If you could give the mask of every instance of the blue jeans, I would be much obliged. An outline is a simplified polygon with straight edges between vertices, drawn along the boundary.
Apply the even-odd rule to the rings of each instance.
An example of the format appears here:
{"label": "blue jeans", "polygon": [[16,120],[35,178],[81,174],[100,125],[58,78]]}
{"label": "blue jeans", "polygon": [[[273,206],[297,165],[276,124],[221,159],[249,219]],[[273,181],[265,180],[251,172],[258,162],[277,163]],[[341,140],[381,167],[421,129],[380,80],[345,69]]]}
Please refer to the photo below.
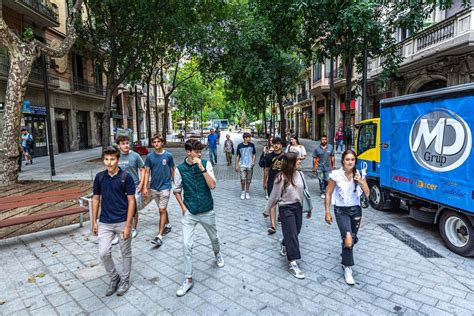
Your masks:
{"label": "blue jeans", "polygon": [[209,148],[209,158],[211,162],[211,163],[216,164],[217,164],[217,148]]}
{"label": "blue jeans", "polygon": [[329,177],[330,172],[331,174],[331,170],[322,170],[318,169],[317,171],[317,175],[320,187],[320,193],[322,194],[326,194],[326,188],[328,183]]}
{"label": "blue jeans", "polygon": [[342,152],[343,150],[344,152],[344,140],[338,140],[336,146],[336,150],[337,152],[339,147],[340,147]]}

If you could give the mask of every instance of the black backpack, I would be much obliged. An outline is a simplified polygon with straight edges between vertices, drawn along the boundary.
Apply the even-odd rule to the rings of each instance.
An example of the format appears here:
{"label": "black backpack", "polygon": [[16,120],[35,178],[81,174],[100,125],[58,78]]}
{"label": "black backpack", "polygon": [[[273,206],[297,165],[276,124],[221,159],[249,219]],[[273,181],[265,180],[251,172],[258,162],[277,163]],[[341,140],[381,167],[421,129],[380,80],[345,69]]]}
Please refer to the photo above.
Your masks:
{"label": "black backpack", "polygon": [[[126,180],[128,173],[125,171],[123,171],[121,175],[121,189],[123,194],[126,195],[127,195],[126,188]],[[102,192],[102,187],[103,181],[107,172],[107,170],[103,171],[104,172],[99,173],[99,182],[101,189],[101,194]]]}

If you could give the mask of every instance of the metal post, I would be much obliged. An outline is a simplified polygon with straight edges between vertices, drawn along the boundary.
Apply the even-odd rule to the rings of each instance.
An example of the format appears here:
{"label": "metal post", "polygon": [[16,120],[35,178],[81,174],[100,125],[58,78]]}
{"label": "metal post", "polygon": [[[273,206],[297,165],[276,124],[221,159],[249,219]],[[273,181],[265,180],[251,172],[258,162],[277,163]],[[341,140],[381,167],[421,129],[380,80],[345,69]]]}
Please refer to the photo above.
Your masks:
{"label": "metal post", "polygon": [[47,125],[46,123],[47,131],[47,137],[48,149],[50,160],[50,164],[51,176],[56,176],[55,167],[54,154],[53,149],[52,136],[51,119],[48,88],[48,76],[46,59],[46,55],[42,53],[43,75],[43,80],[45,103],[47,118]]}
{"label": "metal post", "polygon": [[330,62],[330,81],[329,102],[329,122],[328,141],[335,146],[334,140],[335,136],[335,130],[336,126],[335,117],[334,93],[334,59],[331,55]]}
{"label": "metal post", "polygon": [[368,69],[368,51],[367,42],[365,39],[364,46],[364,51],[363,72],[363,76],[362,97],[362,120],[363,120],[367,119],[368,109],[368,90],[367,92],[368,85],[367,81]]}
{"label": "metal post", "polygon": [[137,86],[135,83],[135,93],[134,91],[135,97],[136,114],[137,132],[137,140],[139,145],[141,145],[140,140],[140,130],[139,113],[138,95],[137,90]]}

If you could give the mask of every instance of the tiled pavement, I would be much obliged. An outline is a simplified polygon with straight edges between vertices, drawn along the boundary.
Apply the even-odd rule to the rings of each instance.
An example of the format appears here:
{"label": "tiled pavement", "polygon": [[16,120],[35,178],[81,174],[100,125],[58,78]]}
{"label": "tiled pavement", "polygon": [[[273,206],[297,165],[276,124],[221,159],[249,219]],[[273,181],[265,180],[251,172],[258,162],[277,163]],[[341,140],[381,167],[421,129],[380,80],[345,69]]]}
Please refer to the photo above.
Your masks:
{"label": "tiled pavement", "polygon": [[[218,225],[226,265],[222,270],[215,267],[210,243],[203,229],[198,227],[194,250],[195,286],[185,297],[179,298],[174,294],[183,279],[181,222],[176,200],[172,197],[169,209],[173,231],[166,237],[161,248],[153,248],[150,241],[156,231],[158,217],[154,201],[141,213],[139,235],[133,242],[133,258],[132,287],[124,297],[104,297],[107,279],[99,261],[96,238],[89,235],[88,227],[80,228],[73,226],[0,241],[0,314],[32,315],[75,314],[117,315],[156,314],[192,315],[301,314],[352,315],[421,314],[438,315],[447,314],[472,315],[474,308],[474,260],[455,256],[445,249],[434,229],[411,221],[402,214],[365,210],[358,243],[355,248],[355,276],[357,284],[351,288],[344,283],[339,263],[340,243],[336,226],[329,227],[323,222],[322,199],[314,197],[315,215],[312,220],[305,220],[300,239],[303,258],[300,265],[307,275],[305,280],[297,280],[288,273],[286,259],[278,254],[278,240],[280,232],[273,236],[266,235],[266,223],[261,214],[265,202],[259,180],[252,183],[252,200],[239,200],[239,184],[237,180],[219,181],[214,194]],[[426,259],[379,227],[378,223],[392,223],[444,256],[444,258]],[[315,179],[309,178],[313,196],[317,196]],[[114,257],[119,258],[118,246],[114,248]]]}
{"label": "tiled pavement", "polygon": [[[303,258],[300,265],[307,275],[305,280],[297,280],[287,272],[287,261],[278,254],[278,239],[281,233],[271,236],[266,235],[267,224],[261,215],[265,202],[261,187],[262,171],[257,167],[252,185],[252,200],[241,201],[237,175],[228,166],[218,165],[216,171],[218,186],[214,192],[216,214],[226,265],[222,270],[215,267],[210,243],[203,229],[198,227],[194,250],[195,286],[185,297],[177,298],[175,293],[183,279],[181,222],[176,200],[172,197],[169,207],[173,230],[160,249],[153,248],[150,242],[156,232],[158,217],[154,201],[141,212],[140,233],[133,243],[132,287],[124,297],[104,297],[107,279],[98,258],[97,239],[89,235],[89,228],[67,227],[0,241],[0,314],[67,315],[77,314],[118,315],[156,314],[193,315],[301,314],[354,315],[418,314],[437,315],[449,314],[474,315],[474,260],[457,256],[445,248],[435,227],[411,221],[406,213],[399,211],[378,212],[371,209],[364,210],[364,217],[355,251],[355,276],[357,284],[351,288],[344,283],[339,262],[340,242],[336,225],[329,226],[324,223],[322,201],[319,197],[316,178],[307,176],[316,209],[312,220],[305,220],[300,239]],[[100,150],[64,154],[58,160],[59,172],[58,179],[81,178],[90,179],[91,173],[101,169],[100,163],[81,163],[98,155]],[[385,231],[377,224],[391,223],[440,254],[444,258],[425,258]],[[41,158],[35,161],[35,169],[22,174],[23,179],[48,179],[47,158]],[[171,149],[177,161],[182,161],[183,149]],[[309,154],[316,142],[303,140]],[[311,163],[308,158],[302,166],[305,171],[309,171]],[[116,246],[114,257],[119,258],[120,254]]]}

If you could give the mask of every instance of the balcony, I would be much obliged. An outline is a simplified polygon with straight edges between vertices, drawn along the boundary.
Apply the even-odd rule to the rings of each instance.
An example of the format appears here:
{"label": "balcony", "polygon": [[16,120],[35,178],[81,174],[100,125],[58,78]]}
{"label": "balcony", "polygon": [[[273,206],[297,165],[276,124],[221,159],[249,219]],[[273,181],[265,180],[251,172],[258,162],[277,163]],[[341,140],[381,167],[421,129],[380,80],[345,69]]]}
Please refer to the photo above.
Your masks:
{"label": "balcony", "polygon": [[283,104],[286,108],[286,106],[290,106],[294,105],[294,101],[290,99],[285,99],[283,102]]}
{"label": "balcony", "polygon": [[[404,66],[416,64],[419,66],[433,62],[433,58],[438,58],[447,55],[454,55],[463,54],[472,51],[472,45],[474,45],[474,9],[468,8],[442,21],[431,26],[411,37],[410,37],[399,43],[399,54],[404,58],[400,66],[403,71]],[[368,68],[369,76],[375,76],[381,72],[384,61],[384,57],[379,57],[369,60]]]}
{"label": "balcony", "polygon": [[308,91],[303,91],[297,95],[297,101],[298,103],[303,101],[308,100]]}
{"label": "balcony", "polygon": [[31,21],[35,23],[39,26],[46,27],[57,27],[60,25],[59,21],[59,17],[58,8],[52,4],[47,0],[4,0],[3,3],[10,8],[15,11],[28,17]]}
{"label": "balcony", "polygon": [[74,90],[78,92],[83,92],[103,97],[104,95],[104,87],[101,85],[96,83],[90,82],[84,78],[74,77]]}
{"label": "balcony", "polygon": [[[36,60],[33,64],[29,79],[28,84],[35,86],[43,86],[43,72],[41,64]],[[8,56],[4,55],[0,55],[0,77],[4,77],[6,81],[7,80],[10,68]],[[51,88],[59,88],[59,81],[58,77],[49,74],[48,81],[48,86]]]}

